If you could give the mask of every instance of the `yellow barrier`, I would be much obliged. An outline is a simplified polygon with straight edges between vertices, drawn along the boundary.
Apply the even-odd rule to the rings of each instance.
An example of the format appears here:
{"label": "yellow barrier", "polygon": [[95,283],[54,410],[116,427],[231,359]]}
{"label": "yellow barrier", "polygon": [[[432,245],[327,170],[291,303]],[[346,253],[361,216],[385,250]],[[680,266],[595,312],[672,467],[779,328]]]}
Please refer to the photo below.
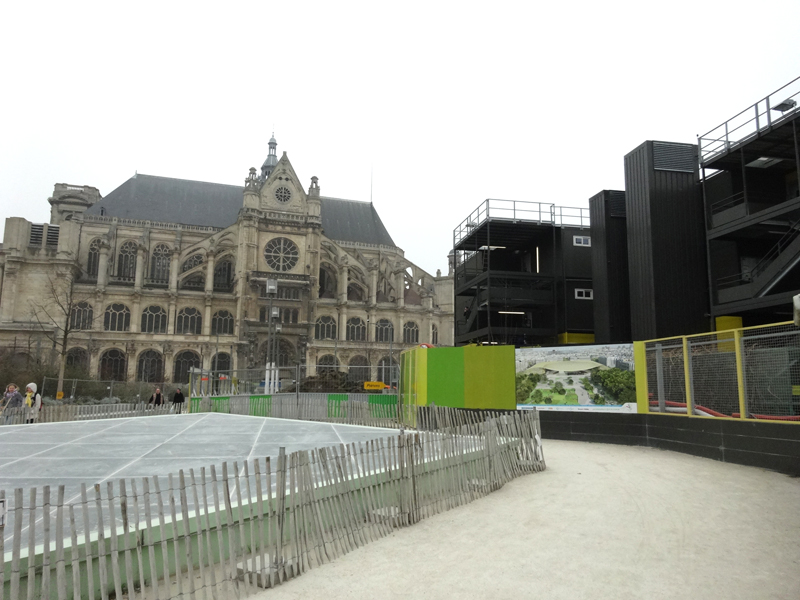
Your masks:
{"label": "yellow barrier", "polygon": [[771,325],[732,329],[725,331],[634,342],[638,412],[643,413],[679,415],[702,418],[764,420],[800,424],[800,396],[794,392],[800,389],[800,328],[790,321]]}

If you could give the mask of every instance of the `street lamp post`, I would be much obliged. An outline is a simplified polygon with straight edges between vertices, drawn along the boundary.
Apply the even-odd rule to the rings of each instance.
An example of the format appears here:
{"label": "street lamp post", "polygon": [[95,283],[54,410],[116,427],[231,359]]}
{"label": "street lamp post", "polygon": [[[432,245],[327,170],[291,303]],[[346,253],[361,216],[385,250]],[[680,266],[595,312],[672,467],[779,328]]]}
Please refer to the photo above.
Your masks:
{"label": "street lamp post", "polygon": [[267,319],[268,330],[267,334],[266,355],[264,390],[264,394],[272,394],[273,363],[271,362],[272,350],[271,344],[272,342],[272,328],[273,306],[273,301],[277,293],[277,280],[269,278],[266,282],[266,294],[269,300]]}

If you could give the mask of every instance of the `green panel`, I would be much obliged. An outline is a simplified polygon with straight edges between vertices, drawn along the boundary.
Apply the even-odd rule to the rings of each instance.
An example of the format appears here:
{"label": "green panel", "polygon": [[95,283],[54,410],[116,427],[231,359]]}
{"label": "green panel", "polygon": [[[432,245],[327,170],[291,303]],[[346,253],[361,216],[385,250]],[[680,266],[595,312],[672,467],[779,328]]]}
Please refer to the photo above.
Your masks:
{"label": "green panel", "polygon": [[[464,363],[464,347],[454,347],[452,348],[432,348],[427,351],[427,405],[435,404],[437,406],[464,407],[465,374]],[[512,375],[512,386],[514,381]]]}
{"label": "green panel", "polygon": [[230,413],[230,397],[216,397],[212,398],[213,403],[212,412],[225,413]]}
{"label": "green panel", "polygon": [[255,395],[250,397],[250,415],[255,416],[268,417],[271,413],[271,395]]}
{"label": "green panel", "polygon": [[516,410],[515,383],[515,350],[513,346],[469,346],[464,348],[465,396],[465,407],[473,409],[495,409]]}
{"label": "green panel", "polygon": [[341,408],[341,402],[348,400],[348,394],[328,394],[328,418],[340,418],[345,416],[344,412]]}

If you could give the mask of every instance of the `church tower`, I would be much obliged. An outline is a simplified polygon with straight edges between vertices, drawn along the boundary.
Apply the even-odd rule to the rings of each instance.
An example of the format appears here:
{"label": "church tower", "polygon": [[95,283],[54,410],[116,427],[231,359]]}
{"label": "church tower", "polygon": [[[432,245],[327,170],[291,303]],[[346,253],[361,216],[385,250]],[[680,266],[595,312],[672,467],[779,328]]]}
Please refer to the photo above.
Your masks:
{"label": "church tower", "polygon": [[276,153],[277,142],[274,137],[274,131],[268,143],[269,147],[268,156],[264,162],[261,169],[261,181],[263,182],[267,180],[267,179],[274,169],[278,161]]}

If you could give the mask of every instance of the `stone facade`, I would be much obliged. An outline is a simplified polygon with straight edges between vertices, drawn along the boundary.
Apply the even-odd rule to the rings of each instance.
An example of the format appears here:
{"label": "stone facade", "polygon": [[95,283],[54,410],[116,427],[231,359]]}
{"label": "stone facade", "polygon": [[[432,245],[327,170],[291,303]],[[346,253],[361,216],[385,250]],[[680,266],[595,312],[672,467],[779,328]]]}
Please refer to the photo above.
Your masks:
{"label": "stone facade", "polygon": [[[406,259],[402,250],[394,246],[370,203],[322,198],[316,176],[306,191],[300,183],[285,152],[279,161],[274,153],[275,141],[270,139],[270,157],[259,174],[252,168],[242,188],[137,175],[104,199],[94,187],[57,184],[51,199],[51,223],[42,225],[8,217],[0,257],[0,346],[24,353],[43,346],[43,330],[54,326],[35,314],[69,296],[72,302],[68,362],[86,366],[93,378],[185,383],[189,367],[220,370],[262,368],[265,363],[268,332],[267,315],[271,301],[281,326],[276,358],[281,366],[304,365],[309,375],[320,365],[357,366],[365,379],[386,380],[390,351],[396,363],[403,348],[422,343],[453,345],[453,276],[433,276]],[[173,201],[170,196],[148,197],[147,184],[169,190],[177,204],[194,190],[205,195],[192,206],[213,216],[222,202],[236,202],[230,223],[199,224],[191,210],[184,217],[159,220]],[[327,234],[325,220],[351,229],[338,240]],[[278,295],[270,301],[265,290],[267,279],[278,279]],[[342,222],[351,214],[373,216],[360,226]],[[126,202],[120,189],[138,185],[137,191]]]}

